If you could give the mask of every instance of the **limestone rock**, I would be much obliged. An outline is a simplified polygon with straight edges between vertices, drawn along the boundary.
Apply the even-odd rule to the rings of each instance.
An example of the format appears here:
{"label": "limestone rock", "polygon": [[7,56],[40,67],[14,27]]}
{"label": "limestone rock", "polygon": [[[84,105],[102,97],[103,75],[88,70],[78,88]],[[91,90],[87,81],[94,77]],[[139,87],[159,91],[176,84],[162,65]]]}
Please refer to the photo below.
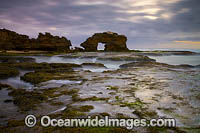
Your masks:
{"label": "limestone rock", "polygon": [[45,34],[39,33],[38,38],[36,40],[32,40],[32,43],[36,45],[33,45],[33,48],[36,49],[42,50],[53,51],[61,51],[70,50],[70,46],[72,46],[71,43],[71,41],[66,39],[65,37],[60,37],[51,35],[51,34],[46,32]]}
{"label": "limestone rock", "polygon": [[103,33],[96,33],[91,37],[89,37],[86,41],[81,44],[81,45],[85,50],[86,51],[97,51],[98,43],[105,43],[105,51],[128,51],[128,49],[126,45],[127,37],[123,35],[118,35],[117,33],[109,32],[105,32]]}
{"label": "limestone rock", "polygon": [[29,37],[25,35],[22,35],[12,31],[5,29],[0,29],[0,50],[35,50],[54,51],[65,51],[70,50],[71,42],[67,38],[63,37],[54,36],[49,33],[44,33],[46,34],[39,33],[38,38],[36,39],[29,39]]}
{"label": "limestone rock", "polygon": [[30,40],[28,36],[19,34],[15,32],[7,30],[8,29],[0,29],[0,49],[3,50],[18,50],[29,49],[30,47]]}
{"label": "limestone rock", "polygon": [[75,52],[83,52],[84,50],[85,49],[78,47],[76,47],[72,50]]}

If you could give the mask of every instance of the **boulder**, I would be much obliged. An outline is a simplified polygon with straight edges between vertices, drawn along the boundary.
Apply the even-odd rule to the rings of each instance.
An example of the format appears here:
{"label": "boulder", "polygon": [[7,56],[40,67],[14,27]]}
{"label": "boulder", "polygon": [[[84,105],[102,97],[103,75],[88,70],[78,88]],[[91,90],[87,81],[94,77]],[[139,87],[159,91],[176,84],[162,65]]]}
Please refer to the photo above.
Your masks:
{"label": "boulder", "polygon": [[89,37],[86,41],[81,44],[81,45],[84,49],[86,51],[97,51],[98,43],[105,43],[105,49],[103,50],[108,51],[128,51],[128,49],[126,45],[127,37],[123,35],[118,35],[117,33],[109,32],[105,32],[103,33],[96,33],[91,37]]}

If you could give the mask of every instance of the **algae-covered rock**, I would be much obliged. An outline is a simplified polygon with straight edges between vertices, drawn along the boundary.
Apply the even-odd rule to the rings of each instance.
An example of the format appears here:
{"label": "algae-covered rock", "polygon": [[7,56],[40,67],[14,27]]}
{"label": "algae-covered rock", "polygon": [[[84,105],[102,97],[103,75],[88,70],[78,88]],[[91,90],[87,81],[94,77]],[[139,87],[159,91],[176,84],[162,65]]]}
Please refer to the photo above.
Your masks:
{"label": "algae-covered rock", "polygon": [[31,110],[36,109],[36,105],[41,103],[45,100],[47,100],[47,97],[43,95],[42,94],[42,93],[34,91],[30,92],[31,91],[27,91],[23,89],[14,89],[7,95],[12,96],[13,96],[14,100],[13,98],[13,103],[18,106],[21,111],[27,111]]}
{"label": "algae-covered rock", "polygon": [[13,88],[9,85],[0,83],[0,90],[5,88],[10,89],[11,89]]}
{"label": "algae-covered rock", "polygon": [[81,77],[75,74],[73,73],[75,72],[59,72],[52,70],[53,71],[49,70],[45,70],[47,71],[38,71],[26,73],[25,75],[21,77],[21,79],[27,82],[34,83],[32,84],[37,84],[51,80],[58,80],[62,79],[73,80],[80,80],[81,78]]}
{"label": "algae-covered rock", "polygon": [[108,61],[131,61],[138,62],[151,61],[155,61],[155,60],[150,58],[146,56],[139,55],[129,56],[122,56],[118,55],[116,56],[106,56],[97,58],[97,60]]}
{"label": "algae-covered rock", "polygon": [[80,65],[90,67],[101,67],[105,68],[104,64],[98,63],[83,63]]}
{"label": "algae-covered rock", "polygon": [[29,82],[35,84],[36,84],[47,81],[52,79],[52,74],[45,72],[28,72],[30,73],[26,73],[23,77],[22,75],[21,80],[23,80],[27,82]]}
{"label": "algae-covered rock", "polygon": [[147,62],[149,61],[142,61],[140,62],[133,62],[120,65],[120,68],[124,68],[139,67],[162,67],[160,66],[170,68],[174,68],[177,66],[169,65],[164,63],[160,63],[152,61]]}
{"label": "algae-covered rock", "polygon": [[12,66],[18,68],[26,70],[36,70],[52,72],[62,72],[73,71],[72,67],[73,68],[77,68],[81,67],[81,65],[69,63],[15,63],[13,64],[12,65]]}
{"label": "algae-covered rock", "polygon": [[0,62],[3,63],[17,63],[30,62],[35,62],[35,59],[30,57],[8,57],[0,56]]}
{"label": "algae-covered rock", "polygon": [[79,80],[82,78],[76,74],[73,69],[74,68],[81,67],[81,65],[66,63],[49,63],[51,64],[45,63],[29,63],[21,64],[17,63],[19,64],[15,64],[15,67],[17,67],[21,69],[30,70],[34,70],[36,71],[27,73],[21,77],[21,79],[27,82],[33,83],[34,84],[38,84],[42,82],[45,82],[49,80],[57,80],[62,79],[75,80]]}
{"label": "algae-covered rock", "polygon": [[15,68],[14,68],[7,66],[0,65],[0,79],[5,79],[10,77],[14,77],[18,75],[19,75],[19,71]]}

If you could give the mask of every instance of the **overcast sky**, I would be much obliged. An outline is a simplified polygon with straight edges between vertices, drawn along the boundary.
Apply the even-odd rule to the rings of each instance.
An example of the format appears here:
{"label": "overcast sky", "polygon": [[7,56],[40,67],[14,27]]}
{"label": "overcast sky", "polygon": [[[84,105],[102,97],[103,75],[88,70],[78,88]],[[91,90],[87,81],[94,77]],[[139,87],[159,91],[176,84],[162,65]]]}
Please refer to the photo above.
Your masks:
{"label": "overcast sky", "polygon": [[129,49],[140,48],[200,48],[200,0],[0,0],[0,28],[6,28],[22,34],[26,34],[32,37],[37,37],[39,32],[50,32],[54,35],[64,36],[72,41],[73,46],[79,46],[80,43],[84,41],[90,36],[97,32],[111,31],[126,35],[128,38],[127,44]]}

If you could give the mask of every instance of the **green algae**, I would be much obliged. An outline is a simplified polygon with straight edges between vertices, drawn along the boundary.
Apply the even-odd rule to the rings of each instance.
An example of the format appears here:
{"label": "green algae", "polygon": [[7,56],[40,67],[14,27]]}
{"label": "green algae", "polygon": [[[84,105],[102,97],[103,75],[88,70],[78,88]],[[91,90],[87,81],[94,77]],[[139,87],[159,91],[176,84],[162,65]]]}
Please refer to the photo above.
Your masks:
{"label": "green algae", "polygon": [[42,95],[42,93],[34,91],[32,92],[27,91],[23,89],[13,89],[12,91],[8,93],[9,96],[13,96],[13,103],[19,107],[19,108],[22,112],[36,109],[37,107],[36,105],[41,103],[45,101],[46,99],[47,101],[47,96]]}
{"label": "green algae", "polygon": [[57,72],[53,73],[49,72],[47,70],[45,71],[39,71],[26,73],[25,75],[21,77],[21,79],[27,82],[29,82],[33,84],[37,84],[51,80],[58,80],[62,79],[65,80],[63,79],[72,80],[80,80],[81,78],[81,77],[77,75],[73,72]]}
{"label": "green algae", "polygon": [[0,64],[0,79],[6,79],[10,77],[14,77],[19,75],[19,70],[15,68],[10,67],[5,65]]}
{"label": "green algae", "polygon": [[81,97],[77,94],[73,94],[75,95],[72,95],[72,100],[75,102],[77,102],[80,101],[78,102],[82,101],[80,102],[87,101],[108,101],[109,98],[99,97],[94,96],[86,98],[79,98]]}

